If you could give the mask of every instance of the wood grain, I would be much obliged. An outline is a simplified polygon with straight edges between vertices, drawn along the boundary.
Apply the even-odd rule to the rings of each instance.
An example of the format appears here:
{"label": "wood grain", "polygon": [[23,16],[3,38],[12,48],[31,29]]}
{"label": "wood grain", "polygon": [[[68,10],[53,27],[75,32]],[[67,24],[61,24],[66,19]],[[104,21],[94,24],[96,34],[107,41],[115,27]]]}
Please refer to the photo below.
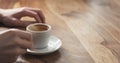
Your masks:
{"label": "wood grain", "polygon": [[[120,24],[120,1],[118,0],[33,0],[0,0],[0,7],[3,8],[9,8],[26,7],[30,7],[37,8],[41,9],[44,13],[46,17],[46,22],[52,26],[53,28],[53,32],[52,30],[53,35],[57,36],[58,37],[62,40],[63,44],[61,48],[57,51],[53,53],[45,55],[39,56],[30,55],[26,55],[25,54],[24,59],[30,63],[120,63]],[[3,29],[2,27],[1,30]]]}

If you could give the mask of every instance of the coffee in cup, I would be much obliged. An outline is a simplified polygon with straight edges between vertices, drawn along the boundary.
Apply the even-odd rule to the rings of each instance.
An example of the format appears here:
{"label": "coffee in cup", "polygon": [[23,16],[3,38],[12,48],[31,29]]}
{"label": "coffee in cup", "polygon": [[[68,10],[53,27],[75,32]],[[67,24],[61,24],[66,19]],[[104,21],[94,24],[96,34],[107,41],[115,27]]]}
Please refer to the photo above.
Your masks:
{"label": "coffee in cup", "polygon": [[26,29],[27,31],[32,33],[33,39],[33,49],[38,49],[47,47],[50,35],[51,27],[50,25],[43,23],[33,23],[35,24],[31,24],[26,27]]}

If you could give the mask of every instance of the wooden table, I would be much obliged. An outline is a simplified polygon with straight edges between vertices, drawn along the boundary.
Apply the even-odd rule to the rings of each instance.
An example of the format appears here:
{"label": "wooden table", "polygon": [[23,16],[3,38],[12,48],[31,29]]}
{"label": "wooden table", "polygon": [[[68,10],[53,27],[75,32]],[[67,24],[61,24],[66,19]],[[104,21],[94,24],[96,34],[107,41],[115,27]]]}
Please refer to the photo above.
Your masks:
{"label": "wooden table", "polygon": [[[35,55],[25,55],[24,58],[28,63],[120,63],[120,1],[118,0],[0,0],[0,8],[9,8],[26,7],[30,7],[37,8],[41,9],[44,13],[46,17],[46,22],[51,25],[52,25],[53,29],[52,33],[61,39],[63,44],[61,48],[57,51],[53,53],[45,55],[33,56]],[[1,30],[3,29],[2,27]]]}

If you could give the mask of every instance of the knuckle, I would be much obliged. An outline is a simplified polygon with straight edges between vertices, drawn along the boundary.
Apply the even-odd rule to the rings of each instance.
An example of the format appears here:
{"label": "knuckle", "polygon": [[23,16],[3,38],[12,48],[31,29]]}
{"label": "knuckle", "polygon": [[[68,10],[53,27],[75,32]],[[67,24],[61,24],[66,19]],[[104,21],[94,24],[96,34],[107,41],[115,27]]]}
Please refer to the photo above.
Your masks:
{"label": "knuckle", "polygon": [[34,12],[34,16],[37,16],[39,14],[35,13]]}
{"label": "knuckle", "polygon": [[6,32],[10,34],[15,34],[15,33],[17,29],[10,29]]}
{"label": "knuckle", "polygon": [[9,34],[16,35],[16,31],[18,31],[18,29],[9,29],[8,32]]}
{"label": "knuckle", "polygon": [[16,39],[14,39],[13,42],[13,44],[18,45],[19,43],[20,42]]}
{"label": "knuckle", "polygon": [[41,12],[43,11],[40,9],[36,9],[36,11]]}
{"label": "knuckle", "polygon": [[19,29],[9,29],[10,32],[15,32]]}
{"label": "knuckle", "polygon": [[42,10],[39,9],[39,12],[43,14]]}
{"label": "knuckle", "polygon": [[23,7],[22,9],[21,7],[21,12],[25,11],[29,8],[27,7]]}
{"label": "knuckle", "polygon": [[25,10],[29,8],[28,7],[24,7],[21,9]]}

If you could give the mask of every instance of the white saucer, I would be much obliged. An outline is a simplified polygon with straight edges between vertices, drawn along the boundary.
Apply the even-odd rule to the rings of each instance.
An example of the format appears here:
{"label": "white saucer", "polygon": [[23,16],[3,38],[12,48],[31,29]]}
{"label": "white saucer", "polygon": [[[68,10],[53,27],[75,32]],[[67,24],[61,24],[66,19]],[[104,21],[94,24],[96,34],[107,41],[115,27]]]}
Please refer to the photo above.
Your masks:
{"label": "white saucer", "polygon": [[45,48],[41,49],[37,49],[33,50],[27,49],[27,52],[31,54],[34,54],[39,55],[44,54],[51,53],[57,50],[61,47],[62,43],[60,39],[54,36],[51,36],[49,40],[48,46]]}

